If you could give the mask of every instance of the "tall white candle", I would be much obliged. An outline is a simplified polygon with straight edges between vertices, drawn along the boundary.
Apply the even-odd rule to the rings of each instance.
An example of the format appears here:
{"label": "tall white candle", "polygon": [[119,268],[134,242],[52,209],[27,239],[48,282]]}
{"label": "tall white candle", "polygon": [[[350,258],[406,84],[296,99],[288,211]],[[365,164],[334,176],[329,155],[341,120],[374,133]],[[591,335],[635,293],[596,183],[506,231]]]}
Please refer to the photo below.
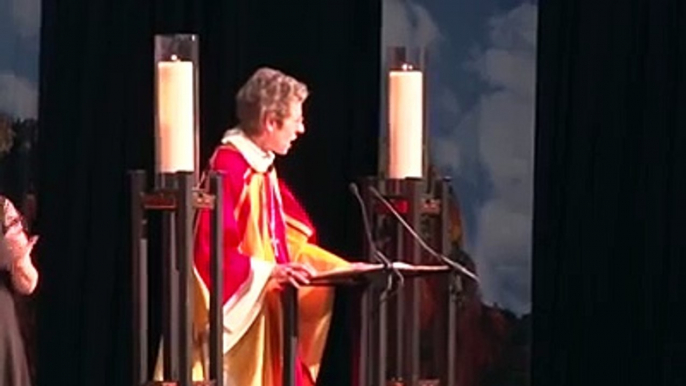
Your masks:
{"label": "tall white candle", "polygon": [[158,173],[173,173],[179,171],[194,171],[195,166],[194,121],[194,90],[193,63],[189,61],[162,61],[157,64],[157,112],[158,116],[157,149],[156,160]]}
{"label": "tall white candle", "polygon": [[421,71],[411,70],[390,71],[389,78],[389,153],[388,177],[398,179],[413,177],[421,178],[423,174],[423,75]]}

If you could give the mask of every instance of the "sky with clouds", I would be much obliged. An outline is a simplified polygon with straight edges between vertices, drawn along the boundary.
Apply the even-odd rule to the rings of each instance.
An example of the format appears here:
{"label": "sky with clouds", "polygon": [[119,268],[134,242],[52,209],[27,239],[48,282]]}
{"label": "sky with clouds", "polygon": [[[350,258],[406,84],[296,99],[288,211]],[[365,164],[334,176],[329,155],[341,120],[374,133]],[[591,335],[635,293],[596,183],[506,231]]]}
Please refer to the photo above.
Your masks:
{"label": "sky with clouds", "polygon": [[427,90],[431,159],[450,178],[460,201],[466,237],[465,248],[475,260],[482,283],[483,300],[490,304],[495,303],[518,314],[528,313],[531,309],[531,241],[533,198],[533,160],[537,3],[533,0],[383,0],[383,47],[398,45],[426,47],[428,53]]}
{"label": "sky with clouds", "polygon": [[40,16],[41,4],[40,0],[0,0],[0,111],[17,118],[37,118],[38,91],[38,71],[40,32]]}

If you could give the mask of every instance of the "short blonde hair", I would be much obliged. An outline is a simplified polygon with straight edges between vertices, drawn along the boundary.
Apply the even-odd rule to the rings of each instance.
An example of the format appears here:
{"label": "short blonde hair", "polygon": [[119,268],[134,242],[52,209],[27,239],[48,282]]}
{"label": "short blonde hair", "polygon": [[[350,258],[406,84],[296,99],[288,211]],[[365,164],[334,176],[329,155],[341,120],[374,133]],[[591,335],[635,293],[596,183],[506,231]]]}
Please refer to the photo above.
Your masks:
{"label": "short blonde hair", "polygon": [[257,70],[241,88],[236,95],[236,111],[242,130],[249,134],[258,134],[260,121],[265,114],[272,113],[279,119],[283,119],[287,116],[290,102],[304,102],[309,93],[306,85],[292,77],[272,68],[263,67]]}

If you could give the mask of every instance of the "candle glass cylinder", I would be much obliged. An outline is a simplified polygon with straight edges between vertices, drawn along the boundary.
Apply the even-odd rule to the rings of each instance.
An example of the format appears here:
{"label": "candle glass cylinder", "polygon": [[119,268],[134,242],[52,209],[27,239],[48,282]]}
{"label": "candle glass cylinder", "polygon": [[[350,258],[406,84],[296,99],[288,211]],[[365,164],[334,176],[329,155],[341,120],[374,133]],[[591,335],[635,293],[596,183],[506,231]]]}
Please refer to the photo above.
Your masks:
{"label": "candle glass cylinder", "polygon": [[386,54],[386,66],[388,71],[407,69],[411,68],[418,71],[426,70],[427,64],[427,60],[426,49],[422,47],[410,46],[388,46]]}
{"label": "candle glass cylinder", "polygon": [[155,169],[157,176],[170,173],[183,172],[193,172],[198,181],[199,125],[199,97],[198,93],[199,43],[197,35],[191,34],[155,35],[154,73],[155,77]]}
{"label": "candle glass cylinder", "polygon": [[390,179],[421,178],[425,175],[426,153],[425,74],[423,70],[426,63],[424,48],[400,47],[389,47],[386,57],[387,61],[386,115],[387,139],[385,152],[387,156],[386,175]]}

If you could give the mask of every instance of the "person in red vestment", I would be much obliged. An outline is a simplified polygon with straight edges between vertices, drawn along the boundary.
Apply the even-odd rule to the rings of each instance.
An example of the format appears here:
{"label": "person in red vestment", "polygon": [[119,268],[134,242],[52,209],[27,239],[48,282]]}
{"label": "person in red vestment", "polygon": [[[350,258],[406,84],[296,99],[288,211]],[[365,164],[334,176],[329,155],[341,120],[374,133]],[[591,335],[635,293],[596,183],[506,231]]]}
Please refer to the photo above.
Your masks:
{"label": "person in red vestment", "polygon": [[[298,386],[314,385],[317,377],[330,323],[333,300],[331,289],[304,286],[315,273],[352,265],[345,260],[317,246],[315,242],[315,231],[304,210],[292,193],[278,177],[273,164],[276,155],[286,155],[294,141],[305,132],[302,106],[308,95],[308,87],[294,78],[274,69],[262,68],[257,70],[236,95],[239,126],[227,131],[210,159],[209,169],[223,173],[224,202],[224,329],[223,340],[225,385],[252,386],[280,386],[282,366],[281,349],[282,341],[280,291],[286,283],[299,287],[299,366],[296,370]],[[207,372],[207,314],[210,283],[209,265],[210,247],[210,213],[204,210],[199,212],[195,236],[194,269],[196,280],[195,351],[194,379],[204,379]]]}

